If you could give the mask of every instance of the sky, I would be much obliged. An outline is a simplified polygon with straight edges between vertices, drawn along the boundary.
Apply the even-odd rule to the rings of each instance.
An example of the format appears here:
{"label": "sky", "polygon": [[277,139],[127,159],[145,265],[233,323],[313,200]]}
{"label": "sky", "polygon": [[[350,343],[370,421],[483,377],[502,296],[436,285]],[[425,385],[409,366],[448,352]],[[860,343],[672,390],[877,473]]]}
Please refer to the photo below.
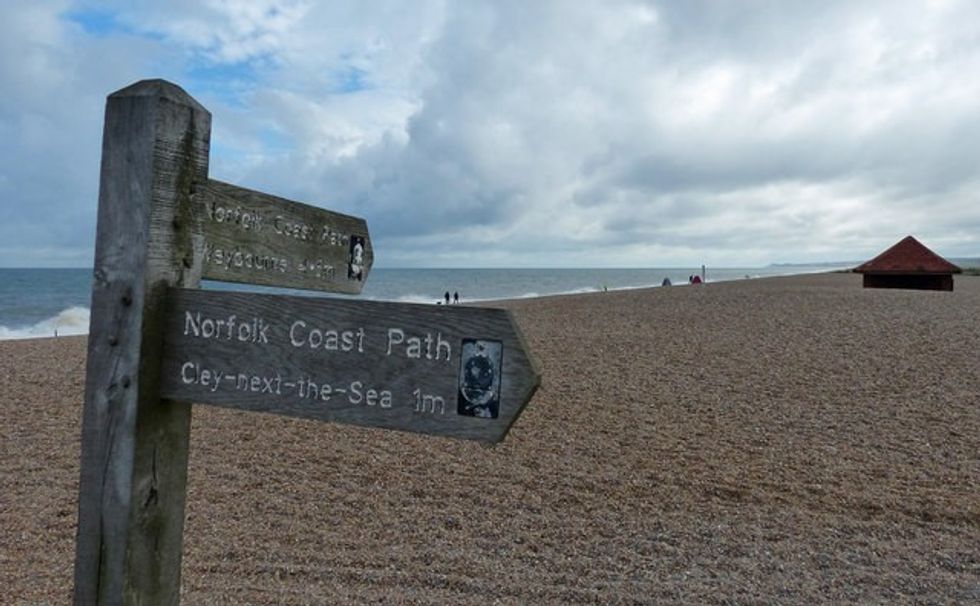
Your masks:
{"label": "sky", "polygon": [[777,263],[867,260],[910,233],[947,258],[980,256],[980,3],[970,0],[675,1],[633,0],[366,1],[260,0],[3,0],[0,17],[0,267],[92,266],[103,114],[106,95],[144,78],[164,78],[181,86],[213,114],[210,177],[367,219],[379,267],[746,267]]}

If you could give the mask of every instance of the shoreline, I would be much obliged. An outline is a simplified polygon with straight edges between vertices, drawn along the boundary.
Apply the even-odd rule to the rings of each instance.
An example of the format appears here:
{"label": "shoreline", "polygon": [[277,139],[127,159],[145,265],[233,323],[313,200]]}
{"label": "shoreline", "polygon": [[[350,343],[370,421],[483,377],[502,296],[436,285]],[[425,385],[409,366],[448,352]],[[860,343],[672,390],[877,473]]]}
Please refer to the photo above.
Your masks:
{"label": "shoreline", "polygon": [[747,281],[755,281],[804,276],[840,273],[850,273],[850,270],[817,270],[815,271],[798,273],[756,276],[749,276],[706,281],[698,284],[683,282],[666,286],[659,284],[644,285],[640,286],[611,287],[606,290],[598,289],[540,294],[523,297],[510,297],[491,299],[476,299],[471,301],[481,303],[485,302],[489,303],[514,302],[543,299],[554,297],[565,297],[583,295],[599,295],[613,293],[650,290],[666,288],[683,287],[689,287],[726,284]]}

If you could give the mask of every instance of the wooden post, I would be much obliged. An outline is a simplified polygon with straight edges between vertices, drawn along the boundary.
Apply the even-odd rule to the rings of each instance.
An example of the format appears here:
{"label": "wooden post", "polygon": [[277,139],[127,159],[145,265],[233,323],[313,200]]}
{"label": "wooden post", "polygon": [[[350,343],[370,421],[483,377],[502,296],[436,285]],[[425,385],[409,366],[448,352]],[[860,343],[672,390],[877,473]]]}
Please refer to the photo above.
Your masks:
{"label": "wooden post", "polygon": [[160,80],[144,80],[108,96],[105,118],[85,402],[83,419],[74,602],[78,605],[111,604],[174,604],[179,601],[180,575],[191,405],[159,399],[160,360],[166,291],[171,286],[195,287],[201,278],[200,241],[189,229],[193,183],[207,179],[211,116],[208,111],[176,85]]}

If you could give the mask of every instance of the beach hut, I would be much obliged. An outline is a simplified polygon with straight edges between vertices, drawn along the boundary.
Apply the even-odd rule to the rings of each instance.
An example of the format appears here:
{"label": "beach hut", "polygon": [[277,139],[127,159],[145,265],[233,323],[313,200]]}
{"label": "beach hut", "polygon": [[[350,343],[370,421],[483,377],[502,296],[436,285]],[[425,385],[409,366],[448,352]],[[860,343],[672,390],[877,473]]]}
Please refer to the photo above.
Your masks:
{"label": "beach hut", "polygon": [[953,273],[961,273],[961,269],[933,252],[910,235],[906,237],[876,257],[855,268],[854,272],[863,274],[863,287],[868,288],[891,288],[953,291]]}

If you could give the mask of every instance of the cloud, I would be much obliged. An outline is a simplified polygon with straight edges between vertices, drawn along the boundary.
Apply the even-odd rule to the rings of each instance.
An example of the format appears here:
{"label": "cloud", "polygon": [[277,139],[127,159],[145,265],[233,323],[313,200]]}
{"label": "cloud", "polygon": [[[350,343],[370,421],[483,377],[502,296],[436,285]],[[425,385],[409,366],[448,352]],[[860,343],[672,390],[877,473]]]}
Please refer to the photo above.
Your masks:
{"label": "cloud", "polygon": [[100,51],[111,50],[99,43],[81,47],[77,45],[79,32],[61,20],[59,14],[68,7],[66,2],[16,2],[5,6],[0,25],[0,81],[4,92],[0,99],[0,238],[5,259],[14,264],[37,255],[38,263],[90,263],[97,180],[102,103],[96,90],[106,82],[91,65],[98,65]]}
{"label": "cloud", "polygon": [[[977,41],[963,13],[967,6],[952,4],[927,15],[869,4],[833,3],[816,12],[772,3],[754,13],[740,6],[621,2],[596,4],[503,3],[452,11],[426,59],[437,79],[422,92],[418,111],[409,118],[408,140],[384,140],[321,171],[323,185],[362,210],[396,258],[425,260],[412,249],[438,250],[438,262],[478,263],[493,246],[515,250],[515,262],[607,264],[690,263],[700,258],[753,261],[859,255],[911,231],[942,240],[948,228],[940,218],[918,211],[931,205],[957,208],[958,221],[979,222],[965,185],[975,176],[977,110],[965,101],[976,96],[978,83],[962,76],[979,67]],[[961,241],[956,251],[968,255],[979,247]]]}
{"label": "cloud", "polygon": [[[4,137],[0,195],[47,214],[2,209],[5,241],[30,246],[85,250],[94,212],[93,198],[101,105],[105,94],[151,72],[180,82],[214,113],[212,175],[369,219],[380,264],[397,265],[717,265],[863,258],[913,232],[948,256],[980,254],[976,161],[980,148],[980,80],[980,39],[974,30],[980,11],[972,2],[940,1],[906,4],[870,0],[811,4],[613,0],[605,2],[330,2],[257,0],[252,2],[65,2],[5,5],[0,78],[17,92],[0,101],[0,132]],[[73,230],[51,227],[34,217],[74,216]],[[43,156],[60,177],[54,180],[36,159]]]}

